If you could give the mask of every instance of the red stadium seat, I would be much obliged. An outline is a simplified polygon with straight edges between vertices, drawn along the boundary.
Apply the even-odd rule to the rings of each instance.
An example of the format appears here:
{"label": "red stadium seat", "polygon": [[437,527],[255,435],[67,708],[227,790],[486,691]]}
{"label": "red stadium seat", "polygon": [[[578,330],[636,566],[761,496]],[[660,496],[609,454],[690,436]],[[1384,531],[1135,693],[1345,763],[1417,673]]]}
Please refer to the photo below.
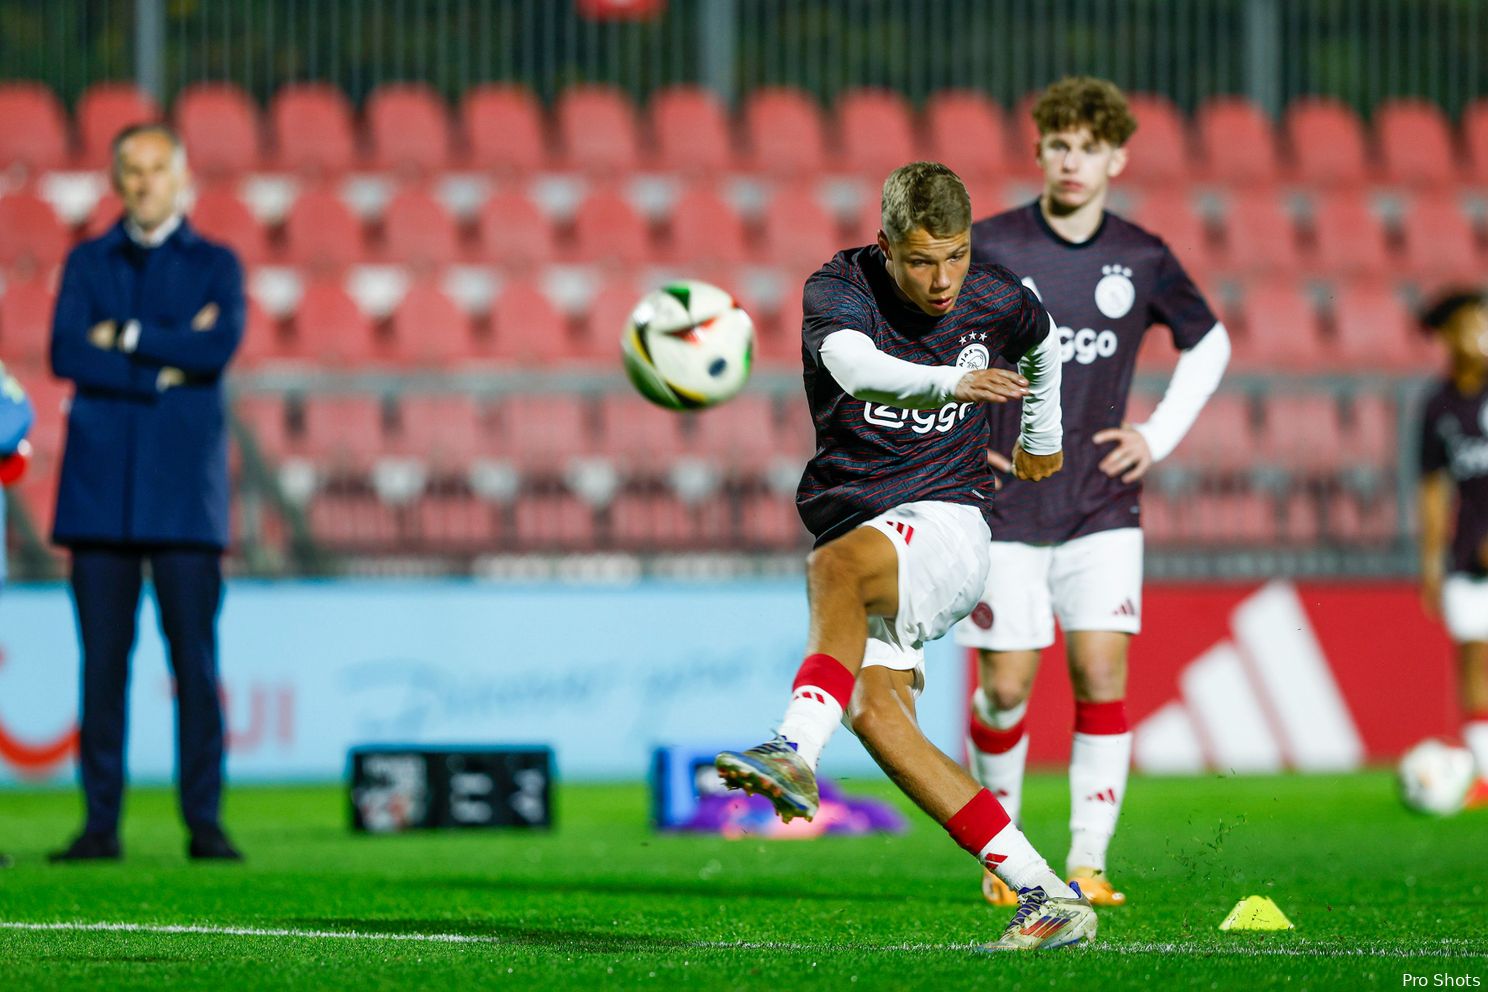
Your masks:
{"label": "red stadium seat", "polygon": [[1375,135],[1385,178],[1391,181],[1411,185],[1445,185],[1455,181],[1457,171],[1454,167],[1456,156],[1447,119],[1439,106],[1422,100],[1395,99],[1385,101],[1375,111]]}
{"label": "red stadium seat", "polygon": [[60,460],[64,449],[68,408],[74,391],[72,382],[52,377],[49,371],[34,367],[29,373],[22,369],[22,383],[33,405],[35,419],[28,436],[37,463],[54,467]]}
{"label": "red stadium seat", "polygon": [[1313,258],[1324,273],[1337,276],[1386,273],[1391,266],[1382,225],[1363,196],[1357,193],[1343,192],[1315,198],[1312,215],[1316,250]]}
{"label": "red stadium seat", "polygon": [[291,263],[320,272],[339,269],[359,261],[365,256],[361,224],[348,206],[332,191],[322,188],[310,189],[295,199],[287,217],[285,227],[286,256]]}
{"label": "red stadium seat", "polygon": [[799,372],[802,366],[802,326],[803,320],[802,289],[804,278],[790,282],[780,301],[779,310],[773,323],[773,328],[757,326],[755,362],[766,366]]}
{"label": "red stadium seat", "polygon": [[1353,399],[1349,428],[1346,437],[1347,463],[1388,467],[1393,465],[1399,451],[1398,420],[1393,400],[1374,392],[1360,391]]}
{"label": "red stadium seat", "polygon": [[475,86],[467,91],[461,104],[461,118],[470,166],[505,174],[536,172],[547,162],[546,142],[541,109],[534,95],[523,87],[500,84]]}
{"label": "red stadium seat", "polygon": [[1340,365],[1350,368],[1373,369],[1399,371],[1424,369],[1430,366],[1433,357],[1416,330],[1416,322],[1398,294],[1377,279],[1339,283],[1332,302],[1336,331],[1336,351]]}
{"label": "red stadium seat", "polygon": [[160,109],[153,98],[133,84],[113,82],[91,84],[80,98],[75,108],[80,150],[79,163],[83,168],[104,170],[110,168],[110,145],[117,134],[130,125],[157,121],[161,119]]}
{"label": "red stadium seat", "polygon": [[846,171],[856,172],[879,182],[893,169],[922,157],[908,100],[895,91],[869,88],[854,88],[843,91],[838,97],[836,111],[840,165]]}
{"label": "red stadium seat", "polygon": [[244,336],[233,358],[233,368],[240,371],[255,369],[267,362],[286,357],[287,353],[284,342],[280,340],[275,321],[250,297],[246,305]]}
{"label": "red stadium seat", "polygon": [[301,453],[329,474],[360,474],[368,469],[384,448],[382,403],[379,397],[363,395],[314,395],[307,398],[304,405],[304,435],[298,447]]}
{"label": "red stadium seat", "polygon": [[260,159],[260,124],[258,108],[248,95],[233,83],[201,83],[185,87],[175,102],[175,125],[187,147],[193,172],[206,179],[236,175],[256,168]]}
{"label": "red stadium seat", "polygon": [[403,456],[417,458],[427,464],[435,476],[462,475],[481,450],[485,427],[483,413],[475,399],[467,395],[424,395],[408,393],[401,396],[396,431],[390,440],[388,450]]}
{"label": "red stadium seat", "polygon": [[750,246],[743,221],[730,203],[709,187],[693,187],[684,192],[675,203],[672,213],[669,256],[678,265],[738,265],[747,260]]}
{"label": "red stadium seat", "polygon": [[340,367],[361,365],[372,361],[376,354],[373,332],[370,322],[340,285],[331,282],[313,281],[307,285],[294,316],[293,354],[326,365]]}
{"label": "red stadium seat", "polygon": [[1129,94],[1129,106],[1138,121],[1138,129],[1127,145],[1129,159],[1122,180],[1144,185],[1163,184],[1188,179],[1192,172],[1185,121],[1175,104],[1167,98],[1151,94]]}
{"label": "red stadium seat", "polygon": [[595,524],[590,509],[574,497],[563,494],[544,494],[527,495],[518,500],[515,511],[516,527],[515,539],[520,548],[531,551],[576,551],[593,547],[595,543]]}
{"label": "red stadium seat", "polygon": [[27,192],[0,197],[0,267],[16,270],[25,274],[41,272],[61,263],[70,245],[70,235],[47,202]]}
{"label": "red stadium seat", "polygon": [[617,464],[622,473],[631,477],[661,475],[683,452],[685,447],[681,431],[682,419],[678,414],[658,407],[632,394],[620,393],[605,397],[600,406],[600,450]]}
{"label": "red stadium seat", "polygon": [[1462,114],[1461,122],[1463,138],[1469,160],[1472,179],[1478,182],[1488,182],[1488,97],[1479,97],[1468,104]]}
{"label": "red stadium seat", "polygon": [[573,458],[594,454],[595,447],[586,423],[586,403],[581,397],[567,394],[555,394],[543,396],[521,395],[511,397],[501,405],[500,430],[487,437],[499,441],[500,453],[513,459],[520,470],[528,474],[550,475],[562,472]]}
{"label": "red stadium seat", "polygon": [[1334,397],[1326,395],[1288,395],[1278,393],[1267,398],[1264,404],[1265,428],[1261,435],[1260,453],[1267,464],[1275,464],[1297,471],[1317,473],[1332,473],[1346,462],[1338,405]]}
{"label": "red stadium seat", "polygon": [[632,311],[643,294],[633,281],[626,277],[607,281],[589,301],[584,329],[579,339],[577,355],[585,361],[611,363],[619,358],[621,336]]}
{"label": "red stadium seat", "polygon": [[556,238],[551,223],[531,200],[517,192],[506,192],[492,197],[482,205],[478,221],[481,243],[481,257],[483,261],[519,271],[552,262],[557,256]]}
{"label": "red stadium seat", "polygon": [[1026,152],[1029,156],[1035,156],[1040,140],[1037,124],[1033,119],[1032,114],[1042,91],[1032,91],[1020,98],[1014,107],[1010,122],[1014,165],[1021,168],[1022,155]]}
{"label": "red stadium seat", "polygon": [[790,498],[771,493],[747,496],[740,502],[740,540],[745,546],[759,550],[786,550],[810,546],[810,539]]}
{"label": "red stadium seat", "polygon": [[96,238],[104,233],[122,218],[123,209],[122,204],[116,194],[110,190],[104,192],[95,204],[83,226],[83,237],[88,238]]}
{"label": "red stadium seat", "polygon": [[[947,90],[931,94],[925,105],[924,112],[929,157],[951,166],[967,183],[1002,176],[1014,170],[1015,159],[1010,156],[1002,108],[982,92],[971,90]],[[1016,151],[1024,157],[1018,164],[1023,164],[1032,153],[1031,148]],[[989,212],[979,207],[974,197],[973,205],[979,217]]]}
{"label": "red stadium seat", "polygon": [[1281,171],[1276,134],[1270,120],[1260,108],[1245,97],[1214,97],[1200,106],[1196,116],[1197,131],[1206,175],[1213,180],[1234,185],[1254,185],[1270,186],[1279,180]]}
{"label": "red stadium seat", "polygon": [[1285,113],[1285,123],[1293,170],[1299,179],[1319,185],[1349,185],[1362,183],[1368,174],[1363,124],[1352,109],[1335,99],[1322,97],[1304,97],[1292,102]]}
{"label": "red stadium seat", "polygon": [[0,355],[9,364],[22,367],[40,368],[47,364],[50,344],[50,331],[54,308],[54,294],[45,282],[37,280],[11,282],[0,295]]}
{"label": "red stadium seat", "polygon": [[[1172,455],[1172,463],[1213,471],[1237,471],[1248,467],[1253,463],[1256,444],[1251,424],[1250,410],[1246,397],[1235,393],[1221,392],[1212,396]],[[1151,413],[1133,409],[1127,416],[1135,422],[1143,422]]]}
{"label": "red stadium seat", "polygon": [[545,294],[526,282],[510,282],[502,291],[493,304],[491,318],[494,328],[493,354],[498,360],[524,365],[547,365],[576,358],[576,347],[569,339],[564,319]]}
{"label": "red stadium seat", "polygon": [[0,85],[0,120],[6,123],[0,129],[0,167],[7,169],[19,166],[31,177],[46,171],[62,168],[66,164],[68,143],[66,114],[53,92],[45,85],[26,82],[7,82]]}
{"label": "red stadium seat", "polygon": [[1428,195],[1409,203],[1402,218],[1407,264],[1412,271],[1424,277],[1450,280],[1473,279],[1482,273],[1482,260],[1471,223],[1453,195]]}
{"label": "red stadium seat", "polygon": [[588,262],[603,262],[625,266],[635,266],[651,261],[653,254],[646,222],[624,196],[612,189],[602,189],[585,198],[575,217],[575,253],[578,260]]}
{"label": "red stadium seat", "polygon": [[314,176],[338,176],[351,168],[356,154],[351,107],[344,93],[334,86],[314,83],[285,84],[273,97],[270,108],[277,161],[281,168]]}
{"label": "red stadium seat", "polygon": [[555,114],[560,144],[567,164],[586,172],[608,176],[623,175],[635,170],[640,160],[636,115],[628,96],[616,87],[579,84],[566,90],[558,98]]}
{"label": "red stadium seat", "polygon": [[697,511],[670,495],[621,493],[609,510],[609,543],[618,548],[649,551],[660,550],[693,550],[699,542]]}
{"label": "red stadium seat", "polygon": [[1204,220],[1196,204],[1179,189],[1169,194],[1151,193],[1143,199],[1134,219],[1138,224],[1161,237],[1170,247],[1181,264],[1196,278],[1214,268],[1216,253],[1211,247]]}
{"label": "red stadium seat", "polygon": [[343,492],[320,492],[313,497],[308,510],[309,525],[315,539],[333,548],[372,552],[392,550],[398,544],[398,521],[394,511],[371,495],[359,491]]}
{"label": "red stadium seat", "polygon": [[1324,347],[1315,307],[1304,291],[1290,277],[1273,280],[1257,281],[1247,285],[1244,303],[1245,333],[1235,339],[1232,363],[1235,368],[1258,371],[1294,370],[1311,371],[1325,369],[1337,362]]}
{"label": "red stadium seat", "polygon": [[407,265],[417,272],[425,272],[455,263],[459,255],[459,237],[455,222],[439,201],[421,189],[404,189],[395,196],[384,213],[382,255],[390,262]]}
{"label": "red stadium seat", "polygon": [[725,108],[715,94],[701,87],[679,85],[661,89],[653,96],[650,109],[651,127],[657,150],[657,165],[664,170],[685,175],[710,175],[730,169],[733,164],[732,137]]}
{"label": "red stadium seat", "polygon": [[767,261],[790,270],[794,281],[804,281],[805,276],[827,262],[841,247],[836,222],[809,190],[798,186],[788,186],[777,191],[766,208],[763,231],[763,253]]}
{"label": "red stadium seat", "polygon": [[401,301],[392,317],[392,356],[402,364],[423,367],[447,367],[474,357],[474,347],[469,318],[437,287],[424,283],[415,283]]}
{"label": "red stadium seat", "polygon": [[726,403],[697,415],[694,449],[700,454],[713,460],[728,474],[736,476],[759,475],[766,471],[777,458],[781,447],[776,430],[773,404],[768,396],[746,393]]}
{"label": "red stadium seat", "polygon": [[799,90],[781,87],[763,87],[753,91],[746,101],[743,117],[749,167],[761,172],[786,176],[812,175],[822,171],[826,164],[826,142],[821,110],[811,98]]}
{"label": "red stadium seat", "polygon": [[1294,223],[1286,211],[1279,192],[1272,188],[1258,187],[1230,198],[1225,220],[1226,264],[1241,273],[1295,273],[1302,265]]}
{"label": "red stadium seat", "polygon": [[233,413],[247,429],[257,447],[259,454],[271,465],[277,464],[290,454],[293,446],[290,435],[287,414],[283,397],[276,394],[249,393],[236,399],[233,405]]}
{"label": "red stadium seat", "polygon": [[425,493],[414,506],[417,546],[426,550],[473,554],[488,554],[503,536],[502,517],[486,504],[464,493],[434,493]]}
{"label": "red stadium seat", "polygon": [[449,162],[451,141],[448,113],[439,95],[427,83],[389,83],[377,87],[368,98],[365,109],[373,162],[377,167],[405,174],[426,175],[444,169]]}
{"label": "red stadium seat", "polygon": [[261,265],[269,259],[269,248],[267,235],[259,221],[231,189],[220,186],[207,186],[199,192],[190,214],[190,223],[207,238],[227,244],[236,252],[241,263],[246,267]]}

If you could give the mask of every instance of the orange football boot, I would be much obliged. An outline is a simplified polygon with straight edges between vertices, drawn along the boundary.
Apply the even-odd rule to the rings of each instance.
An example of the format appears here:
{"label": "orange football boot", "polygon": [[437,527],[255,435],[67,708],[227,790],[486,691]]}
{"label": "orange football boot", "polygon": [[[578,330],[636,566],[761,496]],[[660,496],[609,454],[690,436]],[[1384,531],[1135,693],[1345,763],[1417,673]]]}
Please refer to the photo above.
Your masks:
{"label": "orange football boot", "polygon": [[1463,809],[1488,808],[1488,778],[1478,778],[1469,789],[1464,801]]}
{"label": "orange football boot", "polygon": [[1005,907],[1016,907],[1019,902],[1018,896],[1004,881],[991,871],[984,869],[984,875],[982,881],[982,893],[985,900],[992,906]]}
{"label": "orange football boot", "polygon": [[1079,888],[1085,895],[1093,906],[1104,907],[1117,907],[1125,905],[1127,898],[1125,893],[1115,889],[1104,871],[1082,866],[1072,870],[1068,881],[1079,884]]}

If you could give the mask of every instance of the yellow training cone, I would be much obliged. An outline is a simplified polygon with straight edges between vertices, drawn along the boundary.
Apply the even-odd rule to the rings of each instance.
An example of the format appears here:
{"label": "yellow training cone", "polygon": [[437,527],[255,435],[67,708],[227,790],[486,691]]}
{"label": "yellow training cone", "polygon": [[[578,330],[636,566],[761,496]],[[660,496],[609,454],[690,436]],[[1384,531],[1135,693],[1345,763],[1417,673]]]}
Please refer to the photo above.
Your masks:
{"label": "yellow training cone", "polygon": [[1294,925],[1270,898],[1262,896],[1249,896],[1238,902],[1219,926],[1219,930],[1273,931],[1294,929]]}

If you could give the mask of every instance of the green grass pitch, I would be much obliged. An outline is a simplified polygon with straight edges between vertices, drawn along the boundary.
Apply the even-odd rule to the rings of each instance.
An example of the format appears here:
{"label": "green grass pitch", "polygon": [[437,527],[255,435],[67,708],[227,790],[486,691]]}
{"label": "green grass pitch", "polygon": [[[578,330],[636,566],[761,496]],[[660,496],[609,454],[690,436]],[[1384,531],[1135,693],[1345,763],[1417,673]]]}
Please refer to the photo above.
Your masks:
{"label": "green grass pitch", "polygon": [[[139,788],[128,797],[123,865],[49,867],[43,857],[76,827],[80,803],[72,791],[0,791],[0,845],[17,863],[0,874],[0,987],[8,989],[592,989],[597,987],[715,989],[1214,988],[1399,989],[1415,974],[1426,987],[1488,987],[1488,810],[1439,821],[1408,814],[1397,804],[1388,775],[1133,780],[1112,865],[1132,904],[1103,912],[1094,948],[1037,955],[980,954],[971,945],[995,938],[1007,915],[979,902],[976,866],[919,812],[905,837],[771,841],[655,836],[646,825],[646,791],[639,785],[561,785],[553,833],[447,833],[371,838],[348,833],[342,789],[328,786],[234,788],[226,822],[250,859],[245,865],[189,865],[169,791]],[[1062,861],[1068,800],[1062,777],[1031,778],[1026,828],[1037,846]],[[1238,898],[1270,895],[1297,925],[1292,933],[1224,934],[1216,927]],[[152,929],[19,929],[16,924],[139,924]],[[852,793],[892,794],[881,779],[842,782]]]}

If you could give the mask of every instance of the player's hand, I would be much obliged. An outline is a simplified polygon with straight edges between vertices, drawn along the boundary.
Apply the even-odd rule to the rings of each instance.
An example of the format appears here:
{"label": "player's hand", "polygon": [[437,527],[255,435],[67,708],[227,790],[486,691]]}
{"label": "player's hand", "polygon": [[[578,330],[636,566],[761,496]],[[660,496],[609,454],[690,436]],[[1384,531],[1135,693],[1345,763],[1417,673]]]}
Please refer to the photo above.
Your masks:
{"label": "player's hand", "polygon": [[208,331],[214,328],[220,313],[219,309],[215,303],[209,301],[196,313],[191,322],[191,326],[194,331]]}
{"label": "player's hand", "polygon": [[1098,432],[1092,437],[1095,444],[1115,442],[1115,447],[1105,455],[1099,464],[1099,469],[1110,477],[1119,477],[1123,483],[1133,483],[1141,479],[1154,463],[1150,448],[1144,436],[1129,424],[1124,424],[1118,428],[1110,428]]}
{"label": "player's hand", "polygon": [[1022,480],[1036,482],[1047,478],[1060,471],[1063,465],[1063,450],[1047,455],[1037,455],[1026,452],[1018,442],[1013,451],[1012,470],[1015,477]]}
{"label": "player's hand", "polygon": [[90,344],[103,350],[113,350],[117,341],[118,329],[116,322],[111,320],[106,320],[93,325],[88,332],[88,340]]}
{"label": "player's hand", "polygon": [[1028,381],[1016,372],[1007,369],[992,368],[968,371],[962,378],[952,395],[957,402],[1000,403],[1021,399],[1028,394]]}
{"label": "player's hand", "polygon": [[163,392],[173,387],[182,385],[185,381],[184,373],[180,369],[173,367],[162,367],[158,373],[156,385],[157,391]]}

